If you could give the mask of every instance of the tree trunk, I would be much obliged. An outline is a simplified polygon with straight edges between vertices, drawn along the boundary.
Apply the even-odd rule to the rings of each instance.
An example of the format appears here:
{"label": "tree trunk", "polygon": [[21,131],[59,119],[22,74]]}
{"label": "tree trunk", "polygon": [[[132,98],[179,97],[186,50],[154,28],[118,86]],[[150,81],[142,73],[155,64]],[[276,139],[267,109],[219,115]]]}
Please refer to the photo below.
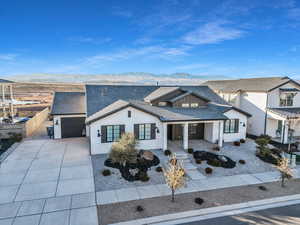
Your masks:
{"label": "tree trunk", "polygon": [[174,199],[174,197],[175,191],[176,190],[172,189],[172,202],[176,201]]}

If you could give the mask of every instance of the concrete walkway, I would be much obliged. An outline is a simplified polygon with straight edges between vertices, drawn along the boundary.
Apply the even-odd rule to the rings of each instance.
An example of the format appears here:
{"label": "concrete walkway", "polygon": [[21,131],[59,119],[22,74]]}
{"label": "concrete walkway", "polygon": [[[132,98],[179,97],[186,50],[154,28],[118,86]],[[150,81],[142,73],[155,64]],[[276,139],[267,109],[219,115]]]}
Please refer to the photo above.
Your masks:
{"label": "concrete walkway", "polygon": [[29,140],[23,141],[5,160],[1,165],[0,172],[0,225],[16,225],[20,224],[25,225],[45,225],[49,224],[70,225],[97,225],[98,223],[94,187],[94,182],[90,154],[89,156],[88,145],[86,138],[72,138],[74,139],[52,140],[47,139]]}
{"label": "concrete walkway", "polygon": [[[229,176],[208,178],[204,179],[188,181],[186,187],[178,190],[177,194],[187,193],[191,192],[202,191],[234,187],[255,184],[260,184],[277,181],[278,181],[281,175],[277,172],[266,172],[264,173],[248,174]],[[120,202],[127,201],[156,197],[171,195],[171,191],[166,184],[160,184],[158,185],[140,186],[138,187],[113,190],[98,192],[96,193],[97,199],[97,204],[102,205]],[[300,178],[300,168],[296,168],[298,169],[294,169],[295,178]]]}

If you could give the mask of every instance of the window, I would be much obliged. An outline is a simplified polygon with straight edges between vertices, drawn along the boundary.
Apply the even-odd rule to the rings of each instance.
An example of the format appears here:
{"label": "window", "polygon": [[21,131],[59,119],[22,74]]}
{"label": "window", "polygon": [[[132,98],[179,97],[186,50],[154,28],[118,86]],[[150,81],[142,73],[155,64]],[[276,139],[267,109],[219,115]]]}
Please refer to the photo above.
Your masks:
{"label": "window", "polygon": [[188,103],[182,103],[182,107],[185,108],[189,108],[190,106],[190,104]]}
{"label": "window", "polygon": [[191,103],[191,107],[194,108],[196,108],[200,105],[197,103]]}
{"label": "window", "polygon": [[166,106],[168,104],[165,102],[159,102],[158,105],[161,106]]}
{"label": "window", "polygon": [[156,126],[157,125],[148,123],[146,124],[136,124],[134,125],[134,129],[135,137],[139,140],[148,140],[155,139],[155,134]]}
{"label": "window", "polygon": [[224,126],[224,133],[238,133],[239,131],[239,119],[229,119],[231,120],[226,120]]}
{"label": "window", "polygon": [[128,118],[131,118],[131,111],[129,109],[128,114]]}
{"label": "window", "polygon": [[276,134],[277,136],[281,136],[282,129],[283,125],[282,120],[278,120]]}
{"label": "window", "polygon": [[102,126],[101,129],[101,138],[102,143],[112,142],[116,142],[120,139],[121,135],[124,131],[125,130],[125,126],[123,125],[109,125],[107,126]]}
{"label": "window", "polygon": [[293,106],[293,99],[295,94],[293,93],[287,93],[280,96],[280,106]]}

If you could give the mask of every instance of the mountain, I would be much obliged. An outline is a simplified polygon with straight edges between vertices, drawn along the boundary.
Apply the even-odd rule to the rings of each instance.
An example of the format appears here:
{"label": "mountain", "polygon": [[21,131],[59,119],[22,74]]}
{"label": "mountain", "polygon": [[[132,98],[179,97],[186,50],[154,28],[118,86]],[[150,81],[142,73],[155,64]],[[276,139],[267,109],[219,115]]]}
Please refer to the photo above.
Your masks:
{"label": "mountain", "polygon": [[186,73],[162,74],[156,74],[141,72],[127,72],[129,73],[111,74],[98,74],[92,75],[86,74],[36,74],[22,75],[18,75],[7,77],[11,80],[19,82],[28,82],[51,83],[90,83],[113,84],[157,84],[157,82],[162,85],[180,84],[183,85],[193,84],[195,85],[200,84],[207,80],[222,79],[227,79],[229,78],[224,76],[198,75],[194,75]]}

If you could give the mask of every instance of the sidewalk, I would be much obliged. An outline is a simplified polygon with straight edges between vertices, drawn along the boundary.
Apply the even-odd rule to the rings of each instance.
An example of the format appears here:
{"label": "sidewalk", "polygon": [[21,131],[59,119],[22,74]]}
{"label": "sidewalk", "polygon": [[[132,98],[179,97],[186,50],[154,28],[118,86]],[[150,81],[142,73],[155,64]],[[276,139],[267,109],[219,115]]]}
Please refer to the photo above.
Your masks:
{"label": "sidewalk", "polygon": [[[187,193],[191,192],[211,190],[225,188],[242,186],[254,184],[260,184],[272,182],[279,180],[280,176],[279,172],[264,172],[266,173],[247,174],[230,176],[209,178],[198,180],[194,180],[188,181],[186,186],[178,191],[177,194]],[[115,203],[157,197],[166,196],[171,194],[170,190],[166,184],[160,184],[158,185],[153,185],[122,189],[105,191],[99,192],[96,193],[97,201],[97,205],[102,205]],[[300,178],[300,167],[294,169],[294,178]]]}

